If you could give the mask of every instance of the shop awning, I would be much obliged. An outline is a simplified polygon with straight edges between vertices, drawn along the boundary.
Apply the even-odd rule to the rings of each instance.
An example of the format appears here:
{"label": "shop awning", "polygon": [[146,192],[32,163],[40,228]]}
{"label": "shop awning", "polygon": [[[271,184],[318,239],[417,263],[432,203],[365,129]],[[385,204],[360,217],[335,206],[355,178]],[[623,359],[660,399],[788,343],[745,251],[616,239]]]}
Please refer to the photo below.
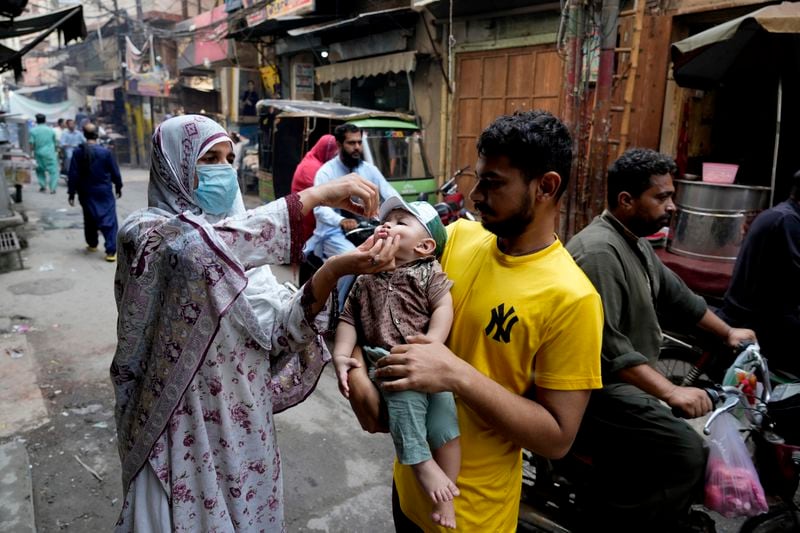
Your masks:
{"label": "shop awning", "polygon": [[316,83],[325,83],[339,80],[373,76],[387,73],[412,72],[416,66],[416,51],[403,52],[367,58],[321,66],[315,69]]}
{"label": "shop awning", "polygon": [[35,47],[51,33],[57,30],[62,34],[64,44],[79,38],[84,39],[87,33],[83,17],[83,7],[79,5],[43,15],[30,17],[20,17],[8,20],[0,20],[0,40],[18,37],[38,32],[41,33],[19,50],[16,50],[0,45],[0,73],[13,68],[16,80],[22,77],[22,56]]}
{"label": "shop awning", "polygon": [[306,26],[316,21],[327,21],[332,18],[327,15],[316,16],[312,15],[304,16],[291,16],[274,19],[265,19],[253,25],[243,25],[236,29],[231,29],[225,37],[239,41],[251,41],[260,42],[260,38],[267,36],[280,34],[284,31]]}
{"label": "shop awning", "polygon": [[108,101],[115,101],[114,90],[121,87],[121,82],[117,81],[112,82],[97,86],[95,89],[95,97],[97,100]]}
{"label": "shop awning", "polygon": [[65,43],[78,38],[85,38],[86,30],[82,14],[82,7],[80,5],[56,11],[45,15],[22,17],[0,21],[0,39],[5,39],[22,36],[41,31],[58,29],[63,34]]}

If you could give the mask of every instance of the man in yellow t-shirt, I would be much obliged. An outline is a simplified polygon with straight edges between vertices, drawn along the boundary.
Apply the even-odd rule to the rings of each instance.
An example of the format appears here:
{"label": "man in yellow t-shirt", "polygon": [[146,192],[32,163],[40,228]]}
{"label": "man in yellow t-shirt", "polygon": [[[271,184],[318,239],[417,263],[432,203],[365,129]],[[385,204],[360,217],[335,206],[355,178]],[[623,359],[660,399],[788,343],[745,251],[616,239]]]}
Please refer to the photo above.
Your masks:
{"label": "man in yellow t-shirt", "polygon": [[[548,112],[534,111],[499,117],[481,135],[478,142],[477,182],[470,196],[481,215],[481,224],[461,220],[451,226],[442,265],[453,284],[454,321],[447,344],[428,343],[424,336],[412,337],[379,362],[376,377],[393,379],[382,384],[385,390],[453,391],[456,397],[462,445],[462,466],[457,483],[461,494],[455,500],[457,531],[515,532],[521,488],[521,447],[548,458],[562,457],[570,449],[592,390],[600,387],[600,353],[603,318],[599,295],[555,236],[555,222],[571,165],[571,138],[565,126]],[[396,463],[394,515],[397,531],[439,531],[430,519],[432,504],[407,468]],[[350,372],[351,403],[364,428],[373,431],[380,427],[377,395],[362,368]]]}

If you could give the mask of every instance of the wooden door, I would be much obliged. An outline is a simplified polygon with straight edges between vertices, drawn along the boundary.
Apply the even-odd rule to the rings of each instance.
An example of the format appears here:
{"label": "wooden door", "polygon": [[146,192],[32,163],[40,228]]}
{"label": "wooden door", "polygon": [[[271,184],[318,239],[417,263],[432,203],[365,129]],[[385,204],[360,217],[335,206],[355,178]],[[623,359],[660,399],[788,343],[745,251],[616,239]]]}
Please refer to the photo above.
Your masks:
{"label": "wooden door", "polygon": [[[476,142],[481,131],[500,115],[513,113],[518,110],[544,109],[558,115],[560,110],[563,69],[562,59],[558,56],[554,45],[539,46],[459,53],[456,57],[456,91],[454,99],[454,109],[452,143],[451,172],[469,165],[473,170],[477,159]],[[459,181],[459,188],[465,195],[472,187],[472,178],[464,178]]]}

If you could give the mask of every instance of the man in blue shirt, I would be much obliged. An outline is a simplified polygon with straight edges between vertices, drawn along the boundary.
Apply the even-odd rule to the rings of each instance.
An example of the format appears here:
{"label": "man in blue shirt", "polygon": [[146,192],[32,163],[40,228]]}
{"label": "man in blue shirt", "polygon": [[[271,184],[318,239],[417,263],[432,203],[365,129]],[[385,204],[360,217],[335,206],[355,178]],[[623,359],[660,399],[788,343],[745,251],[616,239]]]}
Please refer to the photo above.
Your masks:
{"label": "man in blue shirt", "polygon": [[[330,160],[321,167],[315,177],[313,185],[317,186],[350,173],[356,173],[378,186],[382,202],[393,196],[400,196],[374,165],[363,160],[363,144],[362,131],[355,125],[347,123],[335,127],[334,134],[339,150],[339,156]],[[305,253],[313,252],[319,259],[326,260],[332,256],[348,252],[355,247],[345,236],[345,232],[355,229],[357,221],[351,218],[346,218],[335,209],[320,206],[313,209],[317,227],[303,249]],[[339,283],[340,308],[352,279],[342,277]]]}
{"label": "man in blue shirt", "polygon": [[70,169],[72,156],[77,147],[86,142],[86,140],[82,132],[76,129],[76,125],[74,121],[70,119],[66,120],[67,128],[64,132],[63,130],[60,140],[60,144],[64,154],[64,167],[68,174]]}
{"label": "man in blue shirt", "polygon": [[89,120],[88,114],[85,111],[84,107],[78,107],[78,110],[76,114],[75,121],[74,121],[77,128],[83,128],[84,124]]}

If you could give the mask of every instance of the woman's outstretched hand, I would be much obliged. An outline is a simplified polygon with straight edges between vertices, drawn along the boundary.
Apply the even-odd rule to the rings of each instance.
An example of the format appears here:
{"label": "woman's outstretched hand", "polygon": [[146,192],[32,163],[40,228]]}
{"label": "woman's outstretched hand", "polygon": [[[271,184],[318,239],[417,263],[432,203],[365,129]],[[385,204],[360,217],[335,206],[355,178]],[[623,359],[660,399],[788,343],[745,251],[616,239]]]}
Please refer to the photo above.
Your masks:
{"label": "woman's outstretched hand", "polygon": [[350,274],[369,274],[396,269],[395,256],[399,246],[399,236],[388,239],[376,239],[374,234],[354,250],[341,255],[332,257],[325,263],[335,270],[339,277]]}
{"label": "woman's outstretched hand", "polygon": [[399,245],[399,236],[389,239],[377,239],[373,235],[358,248],[349,252],[329,258],[315,274],[310,281],[314,297],[311,307],[311,311],[314,315],[319,312],[339,279],[343,276],[351,274],[370,274],[385,271],[392,270],[396,267],[395,258]]}
{"label": "woman's outstretched hand", "polygon": [[[351,173],[342,177],[300,192],[300,198],[303,205],[303,213],[305,214],[315,207],[320,205],[343,209],[355,214],[367,217],[372,217],[377,215],[380,199],[378,187],[369,181],[354,173]],[[354,201],[355,197],[359,201]]]}

